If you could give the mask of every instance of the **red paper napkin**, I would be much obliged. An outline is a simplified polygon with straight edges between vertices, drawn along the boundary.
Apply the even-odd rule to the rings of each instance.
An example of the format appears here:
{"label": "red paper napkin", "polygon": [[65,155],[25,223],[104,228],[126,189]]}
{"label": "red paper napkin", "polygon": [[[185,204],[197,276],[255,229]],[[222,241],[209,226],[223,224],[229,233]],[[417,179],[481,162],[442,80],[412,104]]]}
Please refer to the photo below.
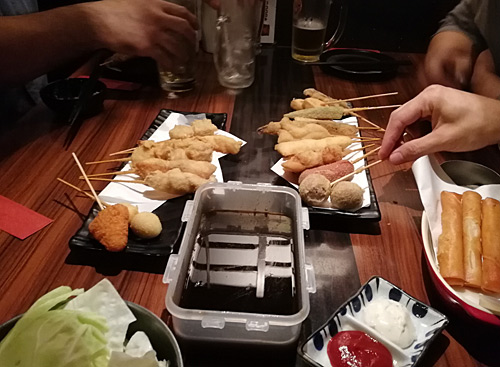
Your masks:
{"label": "red paper napkin", "polygon": [[53,220],[42,215],[26,207],[0,195],[0,229],[22,240],[35,233],[52,222]]}

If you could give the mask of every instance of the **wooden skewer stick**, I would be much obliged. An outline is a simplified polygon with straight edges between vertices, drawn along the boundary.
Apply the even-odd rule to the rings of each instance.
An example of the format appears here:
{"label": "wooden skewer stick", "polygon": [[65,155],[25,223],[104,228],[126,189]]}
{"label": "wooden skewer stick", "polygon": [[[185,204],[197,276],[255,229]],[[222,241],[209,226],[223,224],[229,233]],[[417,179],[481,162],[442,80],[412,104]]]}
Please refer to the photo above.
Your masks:
{"label": "wooden skewer stick", "polygon": [[382,160],[378,160],[378,161],[372,163],[366,166],[359,168],[348,174],[332,182],[331,185],[332,186],[339,182],[351,177],[358,173],[359,173],[369,168],[373,167],[373,166],[382,162]]}
{"label": "wooden skewer stick", "polygon": [[[87,175],[87,177],[91,178],[103,176],[115,175],[119,175],[132,174],[137,172],[133,170],[128,170],[130,171],[117,171],[100,173]],[[81,179],[84,177],[82,176],[78,177]]]}
{"label": "wooden skewer stick", "polygon": [[366,122],[372,126],[377,128],[384,132],[385,132],[385,129],[384,129],[378,125],[374,123],[366,118],[354,112],[350,112],[351,115],[356,117]]}
{"label": "wooden skewer stick", "polygon": [[360,157],[351,162],[353,164],[354,164],[362,160],[378,151],[382,147],[378,147],[374,149]]}
{"label": "wooden skewer stick", "polygon": [[120,151],[108,154],[110,155],[108,156],[113,156],[123,154],[132,152],[135,148],[134,146],[133,148],[131,148]]}
{"label": "wooden skewer stick", "polygon": [[86,165],[100,164],[103,163],[120,162],[127,162],[131,160],[130,157],[126,157],[128,158],[120,158],[108,160],[98,161],[90,162],[86,162]]}
{"label": "wooden skewer stick", "polygon": [[376,145],[374,144],[370,144],[359,148],[351,149],[346,149],[350,152],[347,154],[353,153],[351,152],[356,152],[364,150],[368,148],[370,148]]}
{"label": "wooden skewer stick", "polygon": [[145,184],[145,181],[143,180],[122,180],[102,178],[90,177],[89,180],[98,181],[115,182],[128,183],[132,183]]}
{"label": "wooden skewer stick", "polygon": [[355,127],[359,130],[380,130],[380,128],[373,126],[358,126],[360,127]]}
{"label": "wooden skewer stick", "polygon": [[73,151],[72,155],[83,176],[93,195],[100,209],[103,210],[104,208],[93,187],[86,175],[86,174],[75,153]]}
{"label": "wooden skewer stick", "polygon": [[396,95],[399,93],[397,92],[390,92],[388,93],[378,94],[365,96],[352,98],[347,99],[343,99],[333,102],[329,102],[328,104],[330,105],[337,104],[341,102],[347,102],[361,100],[380,97],[387,96]]}
{"label": "wooden skewer stick", "polygon": [[358,141],[378,141],[382,140],[382,138],[372,137],[362,137],[358,138],[353,138],[353,140]]}
{"label": "wooden skewer stick", "polygon": [[[95,200],[94,196],[79,188],[64,180],[60,178],[57,178],[57,180],[66,185],[83,194],[90,198],[90,199]],[[105,207],[109,206],[109,204],[101,200],[101,202]]]}
{"label": "wooden skewer stick", "polygon": [[348,113],[361,111],[370,110],[384,109],[393,108],[397,108],[401,106],[402,105],[386,105],[384,106],[379,106],[363,107],[359,107],[347,109],[344,110],[344,113]]}

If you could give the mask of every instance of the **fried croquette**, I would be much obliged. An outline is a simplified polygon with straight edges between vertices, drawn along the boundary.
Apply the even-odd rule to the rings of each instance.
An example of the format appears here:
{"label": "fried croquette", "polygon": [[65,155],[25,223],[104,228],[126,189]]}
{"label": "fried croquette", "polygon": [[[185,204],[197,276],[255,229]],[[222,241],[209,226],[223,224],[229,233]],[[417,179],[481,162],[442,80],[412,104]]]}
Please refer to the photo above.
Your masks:
{"label": "fried croquette", "polygon": [[136,215],[135,215],[130,224],[130,227],[133,233],[140,237],[140,238],[149,239],[157,237],[161,233],[162,229],[162,225],[160,219],[156,214],[148,212],[142,212]]}
{"label": "fried croquette", "polygon": [[330,194],[330,198],[332,207],[339,209],[346,210],[350,210],[357,209],[361,207],[363,203],[363,198],[364,190],[360,186],[353,182],[341,181],[333,186]]}
{"label": "fried croquette", "polygon": [[299,192],[301,197],[306,203],[310,205],[317,206],[323,204],[328,198],[330,194],[330,181],[323,176],[319,174],[312,174],[305,178],[299,186]]}
{"label": "fried croquette", "polygon": [[127,207],[129,216],[129,224],[130,222],[131,221],[133,217],[139,213],[138,208],[136,205],[133,205],[129,203],[120,203],[120,205],[125,205],[123,206]]}
{"label": "fried croquette", "polygon": [[115,252],[122,251],[126,247],[128,239],[129,217],[129,211],[126,206],[119,204],[109,206],[99,212],[93,221],[89,224],[89,231],[95,239],[101,243],[108,251]]}
{"label": "fried croquette", "polygon": [[145,183],[156,190],[172,194],[182,195],[188,193],[192,193],[196,191],[198,187],[209,181],[209,180],[202,178],[195,174],[187,172],[182,172],[180,169],[176,168],[165,172],[155,171],[146,176]]}

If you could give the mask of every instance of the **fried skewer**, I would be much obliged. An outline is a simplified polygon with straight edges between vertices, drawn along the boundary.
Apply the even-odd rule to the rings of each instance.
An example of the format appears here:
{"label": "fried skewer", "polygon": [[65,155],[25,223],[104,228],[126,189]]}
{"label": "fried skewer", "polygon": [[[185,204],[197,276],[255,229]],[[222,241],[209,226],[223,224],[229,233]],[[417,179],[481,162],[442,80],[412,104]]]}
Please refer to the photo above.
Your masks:
{"label": "fried skewer", "polygon": [[87,176],[75,153],[73,151],[72,155],[85,180],[91,191],[100,209],[103,210],[104,208],[94,189]]}
{"label": "fried skewer", "polygon": [[344,176],[332,182],[331,185],[332,187],[337,183],[353,176],[356,174],[368,169],[382,162],[382,160],[378,160],[378,161],[372,163],[366,166],[359,168],[355,170],[351,173]]}
{"label": "fried skewer", "polygon": [[311,118],[326,120],[330,120],[341,119],[345,115],[347,115],[353,112],[391,108],[396,108],[402,105],[392,105],[378,106],[368,107],[346,108],[336,105],[334,106],[329,106],[312,108],[294,111],[286,114],[283,116],[290,118],[304,117]]}

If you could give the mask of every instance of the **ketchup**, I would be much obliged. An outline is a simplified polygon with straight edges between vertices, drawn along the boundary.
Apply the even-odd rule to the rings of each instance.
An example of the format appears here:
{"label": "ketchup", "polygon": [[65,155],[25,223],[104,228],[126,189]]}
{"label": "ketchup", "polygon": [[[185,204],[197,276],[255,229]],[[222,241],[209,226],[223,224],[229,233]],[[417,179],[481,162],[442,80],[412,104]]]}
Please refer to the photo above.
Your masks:
{"label": "ketchup", "polygon": [[392,367],[393,361],[391,354],[385,346],[365,333],[360,331],[343,331],[338,333],[330,339],[327,348],[327,352],[330,362],[333,367]]}

